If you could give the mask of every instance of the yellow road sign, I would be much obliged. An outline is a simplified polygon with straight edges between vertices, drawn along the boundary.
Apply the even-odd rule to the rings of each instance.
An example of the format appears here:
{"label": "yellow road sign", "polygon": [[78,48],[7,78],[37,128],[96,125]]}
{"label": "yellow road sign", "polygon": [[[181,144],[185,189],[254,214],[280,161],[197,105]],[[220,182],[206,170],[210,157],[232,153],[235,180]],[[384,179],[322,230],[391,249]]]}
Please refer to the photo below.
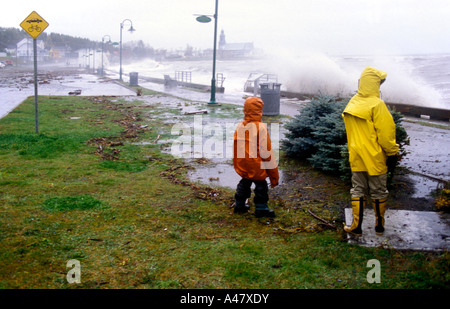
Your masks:
{"label": "yellow road sign", "polygon": [[49,24],[36,12],[34,10],[20,25],[27,33],[35,39],[47,28]]}

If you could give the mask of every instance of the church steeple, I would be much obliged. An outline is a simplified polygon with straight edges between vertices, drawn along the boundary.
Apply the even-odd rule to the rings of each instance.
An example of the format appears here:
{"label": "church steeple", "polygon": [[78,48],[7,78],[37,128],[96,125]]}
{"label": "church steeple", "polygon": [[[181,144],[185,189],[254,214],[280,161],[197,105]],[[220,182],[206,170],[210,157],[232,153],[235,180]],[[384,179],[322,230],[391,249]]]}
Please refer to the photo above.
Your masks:
{"label": "church steeple", "polygon": [[224,31],[222,28],[219,41],[219,49],[223,49],[223,48],[226,44],[225,36]]}

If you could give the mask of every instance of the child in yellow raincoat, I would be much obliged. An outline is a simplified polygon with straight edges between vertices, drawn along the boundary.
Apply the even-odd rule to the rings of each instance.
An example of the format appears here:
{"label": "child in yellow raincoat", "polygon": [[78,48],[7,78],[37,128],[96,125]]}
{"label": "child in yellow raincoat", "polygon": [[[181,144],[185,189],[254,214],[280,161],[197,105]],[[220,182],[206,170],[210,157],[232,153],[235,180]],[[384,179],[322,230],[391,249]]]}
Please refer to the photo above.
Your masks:
{"label": "child in yellow raincoat", "polygon": [[385,81],[387,73],[368,66],[362,71],[357,94],[350,100],[343,113],[347,136],[350,166],[352,171],[352,187],[351,192],[353,221],[351,226],[344,226],[345,231],[359,236],[363,233],[361,228],[366,197],[370,195],[376,216],[375,228],[376,234],[382,234],[384,230],[384,217],[388,193],[387,188],[387,165],[396,158],[399,148],[396,142],[396,129],[394,121],[384,102],[380,98],[380,85]]}

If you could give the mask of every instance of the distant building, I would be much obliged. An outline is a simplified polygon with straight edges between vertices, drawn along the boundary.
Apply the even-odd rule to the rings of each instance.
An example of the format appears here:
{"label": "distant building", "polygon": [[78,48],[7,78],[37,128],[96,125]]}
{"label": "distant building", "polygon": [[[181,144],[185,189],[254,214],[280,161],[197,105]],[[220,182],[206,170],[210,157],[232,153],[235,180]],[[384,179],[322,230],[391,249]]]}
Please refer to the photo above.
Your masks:
{"label": "distant building", "polygon": [[53,60],[60,60],[61,58],[65,58],[69,55],[71,50],[66,46],[64,45],[56,45],[50,49],[49,53],[49,57]]}
{"label": "distant building", "polygon": [[243,57],[252,56],[254,52],[254,46],[252,42],[236,43],[226,43],[225,35],[223,29],[220,35],[218,47],[218,53],[219,57],[226,58],[230,58]]}
{"label": "distant building", "polygon": [[[33,62],[34,53],[33,46],[33,39],[31,38],[25,38],[18,42],[16,46],[17,50],[17,58],[19,62],[24,63],[29,63]],[[48,53],[45,49],[44,46],[44,42],[41,40],[37,40],[37,55],[38,61],[42,61],[48,57]]]}

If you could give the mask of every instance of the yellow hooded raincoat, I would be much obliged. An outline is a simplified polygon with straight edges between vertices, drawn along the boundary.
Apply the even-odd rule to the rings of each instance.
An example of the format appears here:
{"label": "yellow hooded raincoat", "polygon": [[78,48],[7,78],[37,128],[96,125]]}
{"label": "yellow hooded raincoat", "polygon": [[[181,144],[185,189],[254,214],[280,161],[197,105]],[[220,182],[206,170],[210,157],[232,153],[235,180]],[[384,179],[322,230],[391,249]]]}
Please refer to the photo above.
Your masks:
{"label": "yellow hooded raincoat", "polygon": [[271,146],[271,142],[268,130],[265,124],[261,123],[262,111],[264,104],[260,98],[256,97],[250,97],[244,103],[244,120],[238,125],[234,135],[234,156],[233,160],[235,171],[243,178],[259,181],[264,180],[269,177],[272,187],[277,185],[279,180],[279,174],[276,161]]}
{"label": "yellow hooded raincoat", "polygon": [[380,98],[380,82],[386,78],[387,73],[378,70],[371,67],[366,67],[362,73],[359,82],[358,92],[349,102],[342,115],[344,119],[347,135],[350,165],[353,172],[368,172],[370,176],[381,175],[387,173],[386,158],[389,156],[397,154],[399,147],[396,143],[395,135],[396,131],[395,124],[391,115],[385,104]]}

